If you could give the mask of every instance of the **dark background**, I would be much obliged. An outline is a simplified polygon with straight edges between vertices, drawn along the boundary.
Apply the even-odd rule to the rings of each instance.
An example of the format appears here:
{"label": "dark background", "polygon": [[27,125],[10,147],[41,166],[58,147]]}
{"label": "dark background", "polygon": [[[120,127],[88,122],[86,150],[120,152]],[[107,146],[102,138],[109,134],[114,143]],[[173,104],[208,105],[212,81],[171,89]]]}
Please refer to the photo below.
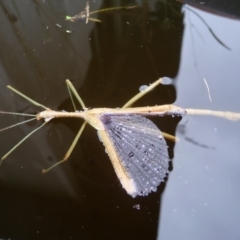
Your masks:
{"label": "dark background", "polygon": [[[226,111],[239,111],[239,53],[240,25],[231,12],[212,16],[212,7],[205,6],[204,11],[172,1],[155,1],[137,2],[138,8],[118,11],[111,11],[91,16],[101,19],[102,23],[69,22],[64,20],[66,15],[74,16],[85,8],[85,1],[9,1],[0,1],[0,110],[30,113],[35,113],[41,110],[5,88],[8,83],[35,100],[53,109],[73,111],[64,80],[70,78],[88,108],[103,107],[120,107],[136,93],[141,85],[151,83],[163,76],[172,77],[172,85],[161,85],[134,105],[139,106],[150,106],[173,103],[183,107],[212,109]],[[240,235],[238,224],[240,213],[239,202],[240,192],[238,187],[240,166],[239,136],[239,123],[205,116],[186,116],[182,120],[176,118],[152,119],[162,131],[177,135],[181,140],[176,143],[169,142],[169,153],[171,157],[170,172],[167,182],[159,186],[157,192],[145,197],[138,197],[134,199],[125,192],[116,176],[106,153],[93,127],[87,126],[68,162],[63,164],[42,176],[41,171],[62,158],[73,140],[81,124],[80,120],[64,119],[54,120],[43,129],[32,136],[10,155],[2,164],[0,170],[0,239],[7,239],[192,239],[238,239]],[[3,155],[40,123],[31,123],[0,133],[0,154]],[[120,6],[131,6],[137,3],[126,1],[117,2],[113,1],[90,1],[90,12],[97,9]],[[25,117],[1,115],[0,128],[23,120]],[[210,100],[204,79],[208,82],[212,101]]]}

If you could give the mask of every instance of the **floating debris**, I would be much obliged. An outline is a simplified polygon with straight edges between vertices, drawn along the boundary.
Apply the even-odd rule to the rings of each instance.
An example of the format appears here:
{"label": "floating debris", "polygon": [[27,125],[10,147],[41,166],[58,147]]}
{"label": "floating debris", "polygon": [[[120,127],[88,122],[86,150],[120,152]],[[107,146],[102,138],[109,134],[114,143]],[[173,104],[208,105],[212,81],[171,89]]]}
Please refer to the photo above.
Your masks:
{"label": "floating debris", "polygon": [[132,6],[116,7],[107,8],[94,11],[90,12],[89,9],[90,9],[89,5],[89,1],[87,1],[86,4],[85,10],[80,12],[72,17],[67,15],[65,19],[65,20],[73,22],[78,22],[76,21],[85,20],[87,24],[89,22],[87,21],[100,22],[101,22],[101,20],[94,18],[88,16],[99,13],[111,11],[125,9],[131,9],[137,7],[137,5]]}

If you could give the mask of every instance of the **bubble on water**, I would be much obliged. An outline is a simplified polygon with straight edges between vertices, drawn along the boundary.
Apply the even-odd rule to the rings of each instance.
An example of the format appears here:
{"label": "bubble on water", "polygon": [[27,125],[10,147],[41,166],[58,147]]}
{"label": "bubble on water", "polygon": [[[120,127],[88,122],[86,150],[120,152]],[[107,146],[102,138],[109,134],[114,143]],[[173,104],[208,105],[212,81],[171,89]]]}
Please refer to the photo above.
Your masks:
{"label": "bubble on water", "polygon": [[144,92],[148,87],[147,85],[143,85],[141,86],[140,86],[139,90],[140,92]]}
{"label": "bubble on water", "polygon": [[162,83],[164,85],[168,85],[172,84],[172,79],[168,77],[163,77],[162,80],[161,84]]}
{"label": "bubble on water", "polygon": [[133,209],[134,208],[138,210],[140,210],[140,204],[135,204],[137,205],[133,205]]}

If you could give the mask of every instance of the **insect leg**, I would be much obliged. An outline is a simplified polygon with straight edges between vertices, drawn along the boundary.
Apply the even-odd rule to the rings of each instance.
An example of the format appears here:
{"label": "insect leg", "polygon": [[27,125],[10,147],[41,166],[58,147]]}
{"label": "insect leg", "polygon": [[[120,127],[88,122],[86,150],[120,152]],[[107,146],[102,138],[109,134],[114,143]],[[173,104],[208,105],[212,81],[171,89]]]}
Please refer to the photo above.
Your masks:
{"label": "insect leg", "polygon": [[45,168],[42,172],[42,173],[46,173],[55,167],[64,162],[67,160],[68,160],[68,159],[76,145],[76,144],[80,137],[85,127],[87,122],[85,120],[81,127],[79,131],[74,139],[74,140],[71,145],[69,149],[62,160],[56,163],[47,169],[45,171]]}
{"label": "insect leg", "polygon": [[67,79],[66,82],[67,85],[70,89],[79,102],[83,109],[86,109],[86,107],[84,103],[79,95],[76,90],[72,83],[71,84],[70,80]]}
{"label": "insect leg", "polygon": [[70,98],[74,109],[76,112],[77,109],[72,95],[71,90],[68,84],[67,83],[67,87]]}
{"label": "insect leg", "polygon": [[162,134],[164,138],[169,140],[175,142],[179,141],[179,137],[178,139],[177,137],[167,133],[163,132],[162,133]]}
{"label": "insect leg", "polygon": [[144,90],[140,92],[130,99],[122,108],[127,108],[129,107],[138,100],[146,94],[157,86],[162,83],[162,78],[159,78],[159,79],[150,85]]}

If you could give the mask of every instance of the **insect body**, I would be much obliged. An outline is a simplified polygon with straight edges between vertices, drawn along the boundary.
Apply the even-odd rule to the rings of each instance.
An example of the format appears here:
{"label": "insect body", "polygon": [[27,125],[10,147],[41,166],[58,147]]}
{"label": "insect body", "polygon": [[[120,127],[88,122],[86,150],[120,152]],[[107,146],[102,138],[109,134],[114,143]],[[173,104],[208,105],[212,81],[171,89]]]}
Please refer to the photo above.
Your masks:
{"label": "insect body", "polygon": [[180,116],[185,114],[185,110],[181,108],[171,105],[153,106],[149,112],[149,108],[136,108],[114,109],[101,108],[72,113],[64,112],[57,112],[50,110],[45,110],[37,115],[37,119],[51,119],[57,117],[78,117],[82,118],[96,129],[104,145],[112,163],[116,173],[122,185],[128,193],[134,197],[137,195],[146,195],[152,191],[163,181],[168,171],[168,164],[169,160],[168,153],[168,148],[164,138],[160,130],[156,127],[154,123],[143,116],[144,115],[154,115],[163,116],[167,114],[176,115]]}
{"label": "insect body", "polygon": [[27,97],[12,87],[8,86],[11,90],[18,94],[32,103],[45,109],[45,110],[35,115],[33,119],[42,120],[43,118],[44,122],[40,127],[29,134],[2,157],[1,161],[3,160],[24,141],[33,133],[50,121],[55,118],[68,117],[81,118],[85,120],[77,134],[71,146],[63,159],[46,170],[42,170],[44,174],[61,163],[67,160],[73,150],[87,122],[96,129],[105,147],[117,175],[123,187],[131,197],[148,195],[152,191],[156,191],[159,184],[163,181],[168,171],[169,159],[167,145],[164,138],[165,134],[160,131],[154,123],[144,116],[163,116],[167,115],[176,116],[182,116],[186,114],[197,114],[212,115],[226,118],[232,120],[240,120],[240,114],[238,113],[191,109],[185,109],[172,105],[165,105],[149,107],[138,107],[134,108],[130,106],[139,99],[162,82],[162,79],[159,79],[127,102],[123,107],[118,109],[100,108],[90,110],[86,108],[82,100],[69,80],[66,81],[72,101],[71,91],[74,94],[84,110],[72,112],[61,112],[52,110],[42,105]]}

